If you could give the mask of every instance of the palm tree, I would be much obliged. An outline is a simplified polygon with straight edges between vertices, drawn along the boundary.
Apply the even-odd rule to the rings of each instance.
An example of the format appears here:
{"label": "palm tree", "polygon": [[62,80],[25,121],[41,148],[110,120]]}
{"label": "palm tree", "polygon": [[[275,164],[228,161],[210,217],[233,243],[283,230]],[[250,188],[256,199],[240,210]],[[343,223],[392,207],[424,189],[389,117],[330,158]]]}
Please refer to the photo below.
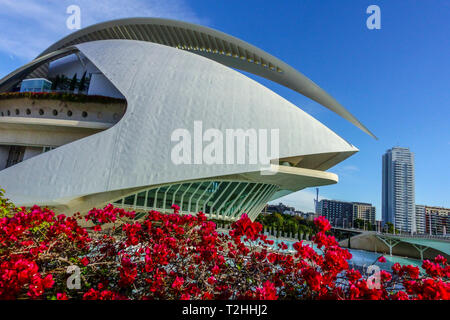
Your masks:
{"label": "palm tree", "polygon": [[65,90],[66,88],[67,79],[65,75],[61,75],[60,80],[58,84],[57,90]]}
{"label": "palm tree", "polygon": [[80,81],[79,86],[78,88],[80,93],[84,91],[86,87],[86,71],[85,71],[82,76]]}
{"label": "palm tree", "polygon": [[52,83],[51,91],[52,90],[57,90],[60,80],[60,79],[59,75],[57,75]]}
{"label": "palm tree", "polygon": [[305,229],[306,228],[302,225],[299,225],[298,234],[299,239],[300,241],[303,240]]}
{"label": "palm tree", "polygon": [[77,83],[77,74],[76,72],[73,76],[72,80],[71,80],[69,89],[70,91],[74,91]]}

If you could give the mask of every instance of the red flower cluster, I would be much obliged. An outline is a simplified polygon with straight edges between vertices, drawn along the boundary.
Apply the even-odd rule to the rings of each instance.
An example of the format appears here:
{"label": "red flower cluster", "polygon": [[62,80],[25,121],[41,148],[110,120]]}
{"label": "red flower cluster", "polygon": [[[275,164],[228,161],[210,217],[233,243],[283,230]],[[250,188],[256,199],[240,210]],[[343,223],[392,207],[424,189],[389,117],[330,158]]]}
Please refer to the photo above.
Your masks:
{"label": "red flower cluster", "polygon": [[[449,265],[444,257],[438,256],[433,262],[425,260],[422,266],[427,275],[421,274],[418,267],[393,265],[392,274],[384,271],[380,273],[380,286],[372,287],[367,278],[358,271],[349,268],[350,253],[339,246],[335,238],[327,234],[331,224],[321,216],[314,221],[318,231],[313,239],[318,251],[302,242],[294,243],[294,252],[286,252],[287,246],[283,243],[273,248],[273,241],[261,234],[262,225],[251,221],[246,214],[232,224],[232,230],[227,234],[218,233],[215,225],[201,212],[196,215],[179,215],[179,206],[173,205],[174,214],[167,214],[151,211],[140,221],[134,220],[135,214],[108,205],[103,209],[93,209],[83,218],[80,214],[73,217],[57,216],[50,210],[34,207],[29,210],[14,207],[2,200],[0,195],[0,213],[5,212],[0,220],[0,299],[30,298],[35,299],[97,299],[101,300],[124,299],[449,299]],[[68,275],[66,269],[75,263],[81,270],[81,289],[70,289],[66,286]],[[81,228],[82,218],[95,227]]]}
{"label": "red flower cluster", "polygon": [[314,219],[314,221],[315,225],[323,232],[325,232],[331,229],[331,226],[329,222],[325,217],[321,216],[320,216]]}
{"label": "red flower cluster", "polygon": [[[78,225],[76,219],[72,217],[67,218],[63,215],[55,216],[54,212],[34,206],[28,212],[22,208],[13,208],[13,215],[6,214],[0,220],[0,299],[13,299],[24,294],[33,299],[42,297],[47,290],[53,288],[55,281],[51,271],[45,272],[41,270],[51,270],[50,261],[55,265],[62,259],[60,253],[65,251],[69,254],[73,252],[82,252],[88,249],[88,244],[91,240],[86,230]],[[6,209],[6,204],[2,203],[2,209]]]}
{"label": "red flower cluster", "polygon": [[244,213],[238,221],[235,222],[230,226],[234,229],[230,232],[230,236],[238,240],[239,240],[241,236],[245,236],[251,240],[257,240],[260,236],[260,232],[262,231],[262,227],[261,223],[257,222],[252,222],[248,215]]}
{"label": "red flower cluster", "polygon": [[4,299],[14,299],[25,287],[27,296],[31,298],[38,298],[43,294],[45,290],[51,288],[54,283],[52,274],[49,274],[44,277],[39,273],[38,266],[35,262],[15,256],[14,258],[9,261],[3,261],[0,265],[0,297]]}
{"label": "red flower cluster", "polygon": [[122,258],[121,265],[119,268],[120,274],[120,279],[118,283],[119,287],[126,287],[130,285],[135,281],[137,274],[137,267],[136,263],[133,263],[128,255],[124,255]]}
{"label": "red flower cluster", "polygon": [[112,204],[108,204],[105,208],[101,209],[97,209],[95,208],[89,211],[85,218],[87,222],[90,220],[95,223],[102,224],[109,223],[115,223],[118,217],[123,218],[123,217],[132,218],[135,216],[135,212],[128,212],[123,209],[115,208]]}

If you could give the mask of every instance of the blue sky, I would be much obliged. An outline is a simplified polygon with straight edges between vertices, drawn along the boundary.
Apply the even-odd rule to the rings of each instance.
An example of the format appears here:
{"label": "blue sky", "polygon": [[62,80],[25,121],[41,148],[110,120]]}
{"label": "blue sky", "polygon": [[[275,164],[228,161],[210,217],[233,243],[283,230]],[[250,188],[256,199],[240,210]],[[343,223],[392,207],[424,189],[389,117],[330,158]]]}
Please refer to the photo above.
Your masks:
{"label": "blue sky", "polygon": [[[340,200],[372,202],[377,208],[377,217],[381,215],[381,156],[388,149],[395,145],[408,147],[415,153],[416,175],[416,203],[450,207],[450,21],[450,2],[446,0],[350,0],[235,1],[153,0],[68,0],[0,0],[0,78],[33,58],[55,41],[71,32],[66,27],[66,8],[72,4],[80,5],[82,28],[97,22],[123,17],[142,16],[154,16],[178,19],[201,24],[223,31],[258,46],[288,63],[310,78],[333,96],[380,138],[376,141],[346,121],[314,102],[290,90],[263,79],[256,79],[300,107],[359,148],[360,152],[330,170],[340,175],[340,182],[336,185],[319,188],[321,197]],[[282,201],[303,210],[312,210],[314,188],[293,194]],[[369,30],[366,26],[366,8],[373,3],[381,8],[381,30]]]}

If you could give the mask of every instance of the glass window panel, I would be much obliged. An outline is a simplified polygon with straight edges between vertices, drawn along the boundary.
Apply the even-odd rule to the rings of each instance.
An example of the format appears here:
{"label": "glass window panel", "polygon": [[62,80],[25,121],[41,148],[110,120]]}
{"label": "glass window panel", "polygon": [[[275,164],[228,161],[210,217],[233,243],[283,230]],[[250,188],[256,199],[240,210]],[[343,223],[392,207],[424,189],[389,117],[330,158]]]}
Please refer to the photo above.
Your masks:
{"label": "glass window panel", "polygon": [[124,203],[126,205],[134,205],[134,200],[136,195],[134,194],[132,195],[131,195],[125,198]]}
{"label": "glass window panel", "polygon": [[136,205],[139,206],[144,206],[145,202],[145,198],[146,192],[142,192],[137,195]]}
{"label": "glass window panel", "polygon": [[149,190],[148,193],[146,207],[151,208],[155,205],[154,204],[155,194],[157,189],[151,189],[153,190]]}
{"label": "glass window panel", "polygon": [[218,192],[216,193],[212,199],[208,204],[210,206],[214,205],[213,210],[217,210],[222,204],[223,201],[225,201],[229,194],[235,188],[238,183],[236,182],[228,182],[221,185]]}

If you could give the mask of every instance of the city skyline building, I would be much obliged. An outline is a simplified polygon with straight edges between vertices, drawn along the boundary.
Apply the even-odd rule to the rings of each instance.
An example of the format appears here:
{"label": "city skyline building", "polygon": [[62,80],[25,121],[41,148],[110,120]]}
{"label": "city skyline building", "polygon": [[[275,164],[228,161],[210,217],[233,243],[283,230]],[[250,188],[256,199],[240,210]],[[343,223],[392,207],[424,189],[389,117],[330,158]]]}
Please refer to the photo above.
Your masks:
{"label": "city skyline building", "polygon": [[450,208],[422,205],[415,205],[416,215],[417,233],[421,234],[438,235],[447,235],[450,228]]}
{"label": "city skyline building", "polygon": [[270,213],[280,213],[293,215],[294,214],[296,210],[294,207],[286,205],[280,202],[277,204],[267,204],[265,207],[265,212]]}
{"label": "city skyline building", "polygon": [[340,201],[334,200],[323,199],[318,202],[318,214],[327,218],[332,226],[339,227],[353,227],[353,220],[354,222],[353,213],[353,203],[349,202]]}
{"label": "city skyline building", "polygon": [[425,234],[426,232],[426,220],[425,215],[426,209],[425,211],[426,206],[424,205],[417,205],[416,203],[415,207],[416,223],[416,232],[419,234]]}
{"label": "city skyline building", "polygon": [[403,232],[416,233],[415,191],[414,155],[408,148],[398,147],[394,147],[386,151],[382,158],[382,219],[384,224],[389,222],[393,224],[395,229]]}
{"label": "city skyline building", "polygon": [[376,208],[372,204],[368,203],[353,202],[353,220],[358,219],[363,220],[368,222],[372,225],[375,225],[376,221]]}
{"label": "city skyline building", "polygon": [[355,222],[357,219],[364,222],[364,227],[375,226],[376,222],[376,209],[371,203],[341,201],[337,200],[322,199],[318,203],[318,214],[327,218],[333,226],[350,228],[351,227],[355,227]]}

